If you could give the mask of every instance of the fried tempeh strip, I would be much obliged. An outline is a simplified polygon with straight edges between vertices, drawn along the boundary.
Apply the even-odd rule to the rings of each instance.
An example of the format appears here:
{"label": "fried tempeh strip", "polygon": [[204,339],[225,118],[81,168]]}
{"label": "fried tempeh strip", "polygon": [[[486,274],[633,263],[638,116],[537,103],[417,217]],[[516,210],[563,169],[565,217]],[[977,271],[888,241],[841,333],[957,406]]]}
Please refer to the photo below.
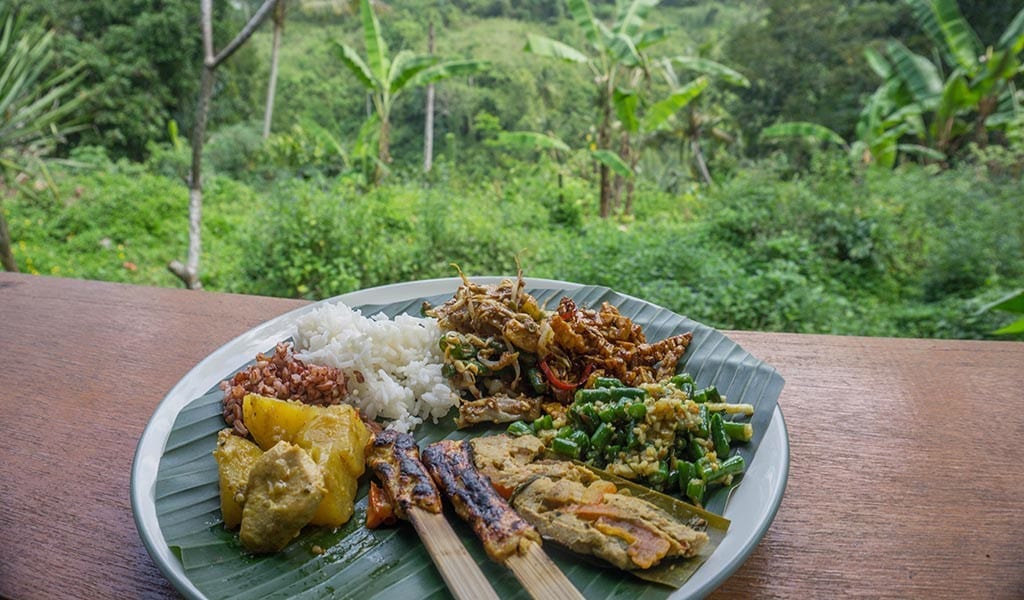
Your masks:
{"label": "fried tempeh strip", "polygon": [[366,464],[380,480],[394,508],[395,515],[412,523],[451,592],[459,600],[497,600],[498,596],[443,515],[440,495],[419,457],[419,449],[412,435],[388,430],[375,432],[366,450]]}
{"label": "fried tempeh strip", "polygon": [[437,489],[420,460],[418,447],[412,435],[388,430],[383,430],[374,435],[367,447],[366,456],[366,464],[380,480],[399,518],[409,520],[408,512],[411,507],[419,507],[429,512],[437,514],[442,511],[442,502]]}
{"label": "fried tempeh strip", "polygon": [[458,515],[470,524],[483,545],[489,557],[496,562],[503,563],[509,556],[523,552],[526,540],[540,543],[541,538],[536,529],[520,517],[495,490],[490,481],[477,470],[474,464],[471,447],[466,441],[442,440],[427,447],[423,453],[423,462],[439,487],[451,502]]}

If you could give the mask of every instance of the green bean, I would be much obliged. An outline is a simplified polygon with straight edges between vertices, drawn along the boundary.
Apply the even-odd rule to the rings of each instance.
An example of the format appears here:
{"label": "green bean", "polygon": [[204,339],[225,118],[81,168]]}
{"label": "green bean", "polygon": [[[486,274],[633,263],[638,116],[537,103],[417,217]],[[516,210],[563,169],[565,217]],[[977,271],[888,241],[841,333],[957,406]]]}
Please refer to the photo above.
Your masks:
{"label": "green bean", "polygon": [[696,391],[691,395],[694,402],[701,403],[705,402],[716,403],[721,402],[721,397],[716,387],[712,385]]}
{"label": "green bean", "polygon": [[645,404],[642,402],[637,402],[626,406],[626,413],[631,419],[639,421],[645,418],[647,410]]}
{"label": "green bean", "polygon": [[581,403],[602,402],[611,402],[616,401],[622,398],[642,398],[646,395],[646,391],[641,388],[619,387],[602,387],[598,388],[580,389],[575,393],[574,398],[575,402]]}
{"label": "green bean", "polygon": [[507,426],[507,434],[517,437],[534,433],[533,429],[528,424],[523,421],[516,421]]}
{"label": "green bean", "polygon": [[567,425],[560,428],[556,434],[556,437],[564,439],[569,437],[575,430],[572,426]]}
{"label": "green bean", "polygon": [[559,454],[572,458],[577,459],[580,457],[581,450],[575,442],[569,439],[565,439],[556,437],[552,442],[552,450]]}
{"label": "green bean", "polygon": [[553,428],[553,419],[551,415],[544,415],[533,421],[533,427],[534,431],[539,431]]}
{"label": "green bean", "polygon": [[706,450],[702,444],[698,440],[697,436],[691,436],[689,445],[689,449],[695,460],[698,460],[704,457],[706,453]]}
{"label": "green bean", "polygon": [[679,375],[673,376],[674,377],[668,381],[673,384],[677,387],[680,387],[686,384],[693,385],[693,377],[688,373],[680,373]]}
{"label": "green bean", "polygon": [[574,405],[571,412],[576,415],[580,423],[589,431],[597,427],[601,420],[595,408],[590,404],[584,404],[580,405]]}
{"label": "green bean", "polygon": [[706,487],[704,480],[697,478],[693,478],[688,481],[685,487],[687,497],[693,502],[698,505],[702,505]]}
{"label": "green bean", "polygon": [[678,485],[679,471],[676,469],[671,469],[668,474],[668,478],[665,485],[665,491],[673,491],[678,489]]}
{"label": "green bean", "polygon": [[612,377],[597,377],[594,381],[594,388],[614,388],[623,387],[622,383],[619,379]]}
{"label": "green bean", "polygon": [[669,474],[668,466],[666,459],[658,462],[658,469],[647,477],[647,481],[653,487],[658,487],[662,486],[667,482]]}
{"label": "green bean", "polygon": [[715,451],[720,461],[724,461],[728,457],[729,451],[729,438],[725,430],[721,414],[716,412],[712,414],[709,420],[710,425],[711,437],[715,447]]}
{"label": "green bean", "polygon": [[695,465],[689,461],[677,460],[676,463],[678,486],[681,491],[685,491],[690,480],[696,476]]}
{"label": "green bean", "polygon": [[599,417],[601,421],[605,423],[609,423],[616,420],[616,413],[615,406],[610,404],[605,404],[598,412]]}
{"label": "green bean", "polygon": [[591,389],[583,389],[577,390],[574,396],[574,401],[579,404],[595,402],[596,401],[608,402],[612,400],[610,388],[593,388]]}
{"label": "green bean", "polygon": [[635,430],[636,429],[636,425],[634,421],[630,421],[627,428],[626,437],[626,443],[627,449],[633,449],[639,446],[640,442]]}
{"label": "green bean", "polygon": [[603,452],[611,440],[615,432],[615,428],[607,423],[601,423],[590,438],[591,446],[598,451]]}
{"label": "green bean", "polygon": [[709,456],[703,456],[695,462],[695,465],[698,476],[704,481],[708,481],[715,475],[715,469]]}
{"label": "green bean", "polygon": [[748,442],[752,439],[753,433],[753,428],[751,424],[747,423],[728,421],[723,420],[725,431],[732,440],[743,442]]}
{"label": "green bean", "polygon": [[713,471],[712,475],[707,479],[708,483],[717,481],[731,475],[735,475],[743,472],[745,467],[745,462],[742,456],[737,454],[720,463],[718,469]]}
{"label": "green bean", "polygon": [[584,431],[577,430],[570,435],[568,439],[573,442],[579,447],[581,455],[586,453],[590,445],[590,436]]}
{"label": "green bean", "polygon": [[624,398],[634,398],[632,399],[644,398],[647,394],[646,390],[641,388],[629,387],[622,387],[618,388],[610,388],[613,400],[618,400]]}
{"label": "green bean", "polygon": [[534,392],[538,394],[545,394],[548,390],[548,384],[541,371],[537,367],[532,367],[527,370],[527,378]]}

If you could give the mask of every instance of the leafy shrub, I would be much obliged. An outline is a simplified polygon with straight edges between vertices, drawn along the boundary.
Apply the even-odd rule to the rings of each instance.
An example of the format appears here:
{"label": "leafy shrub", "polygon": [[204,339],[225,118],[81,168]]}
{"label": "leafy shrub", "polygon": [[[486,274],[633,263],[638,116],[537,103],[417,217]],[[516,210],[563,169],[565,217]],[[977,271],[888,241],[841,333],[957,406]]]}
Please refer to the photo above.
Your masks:
{"label": "leafy shrub", "polygon": [[263,143],[260,125],[250,122],[245,122],[226,126],[219,129],[211,135],[204,147],[204,158],[211,169],[218,174],[231,176],[237,178],[243,177],[253,168],[258,152],[262,149]]}

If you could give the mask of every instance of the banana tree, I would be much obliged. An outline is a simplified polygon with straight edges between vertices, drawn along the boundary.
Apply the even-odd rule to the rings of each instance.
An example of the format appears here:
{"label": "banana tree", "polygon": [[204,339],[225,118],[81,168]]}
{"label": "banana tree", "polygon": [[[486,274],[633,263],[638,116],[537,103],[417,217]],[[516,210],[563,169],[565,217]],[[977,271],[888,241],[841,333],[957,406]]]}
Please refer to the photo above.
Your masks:
{"label": "banana tree", "polygon": [[598,109],[600,113],[593,156],[599,163],[600,185],[600,214],[603,219],[611,216],[613,209],[612,178],[616,171],[629,176],[632,172],[618,150],[613,149],[613,126],[616,115],[616,94],[620,103],[638,101],[643,91],[637,88],[637,72],[648,78],[648,59],[644,51],[667,37],[667,30],[663,28],[641,31],[650,10],[658,4],[660,0],[636,0],[619,3],[613,22],[610,27],[595,17],[590,3],[586,0],[567,0],[567,5],[574,20],[581,30],[586,42],[585,52],[561,41],[529,33],[525,49],[530,53],[588,66],[594,77]]}
{"label": "banana tree", "polygon": [[[52,68],[56,56],[53,44],[54,32],[28,26],[9,6],[0,6],[0,121],[0,180],[7,185],[17,173],[39,174],[47,179],[50,191],[56,193],[46,169],[44,159],[53,152],[62,136],[82,127],[75,124],[76,114],[87,96],[78,92],[84,76],[81,63],[65,69]],[[18,271],[11,249],[9,230],[0,203],[0,266],[9,271]]]}
{"label": "banana tree", "polygon": [[360,0],[360,10],[366,55],[365,61],[352,47],[338,42],[334,42],[334,50],[339,59],[369,93],[377,119],[378,166],[375,171],[374,182],[378,182],[384,173],[384,167],[391,162],[390,147],[390,118],[396,101],[404,91],[453,77],[478,73],[486,67],[486,62],[471,60],[442,61],[430,54],[417,55],[407,50],[400,51],[392,59],[381,33],[380,25],[369,0]]}
{"label": "banana tree", "polygon": [[[963,16],[954,0],[906,0],[919,24],[936,46],[941,59],[935,61],[913,52],[899,41],[889,41],[883,53],[868,48],[865,52],[867,63],[883,82],[867,102],[858,120],[856,141],[848,146],[854,159],[891,169],[900,153],[919,155],[931,160],[945,161],[969,141],[986,144],[989,131],[1009,126],[1020,112],[1020,94],[1014,86],[1014,78],[1024,72],[1020,55],[1024,49],[1024,8],[1017,14],[995,44],[985,47]],[[809,137],[817,141],[835,142],[838,134],[807,123],[783,123],[764,129],[762,136],[771,138]]]}
{"label": "banana tree", "polygon": [[958,146],[967,136],[982,144],[987,143],[987,133],[990,126],[998,127],[1006,122],[1008,113],[1020,110],[1013,84],[1014,77],[1024,72],[1020,56],[1024,48],[1024,7],[1020,10],[994,44],[985,46],[963,16],[955,0],[907,0],[919,24],[939,50],[944,60],[952,69],[935,98],[934,116],[930,125],[930,133],[933,145],[938,150],[945,152]]}
{"label": "banana tree", "polygon": [[[730,118],[719,102],[709,108],[706,102],[687,102],[682,115],[675,112],[667,117],[654,133],[657,138],[665,136],[679,140],[681,157],[687,163],[692,162],[698,175],[710,186],[713,180],[704,155],[703,143],[706,138],[730,145],[735,143],[737,137],[730,134],[723,124]],[[749,87],[749,80],[737,71],[727,66],[702,56],[679,56],[661,59],[662,75],[673,93],[683,89],[677,69],[700,74],[702,78],[708,78],[738,87]]]}

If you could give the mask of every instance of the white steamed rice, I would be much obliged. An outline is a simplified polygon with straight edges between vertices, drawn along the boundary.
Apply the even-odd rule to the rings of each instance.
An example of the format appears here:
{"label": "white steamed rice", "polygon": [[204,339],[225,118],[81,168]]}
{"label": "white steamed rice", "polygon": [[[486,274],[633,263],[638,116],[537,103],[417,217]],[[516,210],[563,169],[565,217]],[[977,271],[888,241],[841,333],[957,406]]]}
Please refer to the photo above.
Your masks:
{"label": "white steamed rice", "polygon": [[392,320],[382,313],[366,318],[359,312],[339,302],[325,304],[302,316],[298,321],[294,338],[296,355],[305,362],[336,367],[345,373],[350,392],[346,401],[354,405],[370,418],[381,417],[390,421],[387,427],[403,432],[410,431],[429,417],[435,421],[446,414],[456,403],[456,397],[441,372],[443,356],[437,345],[441,332],[435,319],[398,315]]}

